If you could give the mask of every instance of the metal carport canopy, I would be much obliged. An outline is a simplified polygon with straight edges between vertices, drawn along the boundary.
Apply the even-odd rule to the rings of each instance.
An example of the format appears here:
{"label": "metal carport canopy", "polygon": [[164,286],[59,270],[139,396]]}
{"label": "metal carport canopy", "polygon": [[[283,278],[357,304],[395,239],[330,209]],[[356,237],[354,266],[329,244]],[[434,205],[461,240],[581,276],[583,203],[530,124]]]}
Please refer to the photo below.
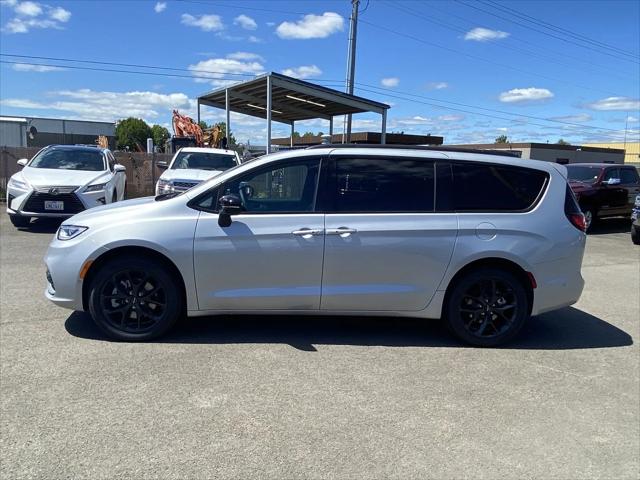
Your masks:
{"label": "metal carport canopy", "polygon": [[382,115],[382,130],[381,143],[385,143],[386,125],[386,115],[389,105],[339,91],[277,73],[271,72],[247,81],[220,88],[199,96],[197,100],[198,108],[198,122],[200,118],[200,104],[225,109],[228,128],[230,132],[230,111],[267,119],[267,152],[271,149],[271,120],[290,125],[293,134],[295,121],[319,118],[330,121],[330,134],[333,134],[333,117],[354,113],[373,112]]}

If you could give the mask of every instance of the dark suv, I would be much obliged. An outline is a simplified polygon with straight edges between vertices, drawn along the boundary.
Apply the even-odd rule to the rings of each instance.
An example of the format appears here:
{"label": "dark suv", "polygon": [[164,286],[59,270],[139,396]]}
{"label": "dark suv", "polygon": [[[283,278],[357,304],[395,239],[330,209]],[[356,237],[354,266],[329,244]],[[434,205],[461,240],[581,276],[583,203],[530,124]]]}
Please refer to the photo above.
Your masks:
{"label": "dark suv", "polygon": [[585,216],[587,230],[599,219],[611,217],[623,217],[630,218],[635,198],[640,192],[640,177],[636,168],[631,165],[594,164],[573,164],[567,165],[569,184],[574,193]]}

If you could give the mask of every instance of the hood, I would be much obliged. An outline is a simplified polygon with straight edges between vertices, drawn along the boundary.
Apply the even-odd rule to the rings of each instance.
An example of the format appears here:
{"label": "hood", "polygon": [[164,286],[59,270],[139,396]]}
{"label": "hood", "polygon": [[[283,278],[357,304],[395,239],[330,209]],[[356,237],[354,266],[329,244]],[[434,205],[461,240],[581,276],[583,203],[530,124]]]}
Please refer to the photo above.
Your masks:
{"label": "hood", "polygon": [[163,180],[174,180],[201,181],[205,181],[222,173],[222,171],[214,170],[188,169],[168,169],[159,177]]}
{"label": "hood", "polygon": [[104,176],[105,178],[104,182],[108,181],[111,172],[103,171],[91,171],[73,170],[33,168],[26,166],[21,171],[22,176],[30,185],[39,187],[44,186],[83,186],[92,183],[101,183],[96,181]]}
{"label": "hood", "polygon": [[98,219],[105,222],[107,218],[113,215],[123,216],[124,215],[130,216],[145,211],[149,208],[155,207],[159,202],[155,202],[155,197],[144,197],[122,201],[88,209],[73,216],[63,222],[64,224],[81,225],[87,225]]}

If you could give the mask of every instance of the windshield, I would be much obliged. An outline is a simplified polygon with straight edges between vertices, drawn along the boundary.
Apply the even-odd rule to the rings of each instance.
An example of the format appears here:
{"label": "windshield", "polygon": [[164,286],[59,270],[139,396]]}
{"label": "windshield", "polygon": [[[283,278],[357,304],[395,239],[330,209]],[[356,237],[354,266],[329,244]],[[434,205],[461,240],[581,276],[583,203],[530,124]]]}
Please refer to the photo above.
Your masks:
{"label": "windshield", "polygon": [[72,149],[56,148],[54,149],[48,149],[41,152],[32,159],[28,166],[34,168],[72,170],[95,171],[102,171],[106,169],[102,153],[98,150],[92,151],[93,150]]}
{"label": "windshield", "polygon": [[226,154],[203,152],[179,152],[170,169],[195,169],[208,170],[225,171],[237,165],[235,154]]}
{"label": "windshield", "polygon": [[583,183],[594,184],[600,174],[601,168],[599,167],[579,166],[575,166],[567,165],[568,176],[569,180],[582,182]]}

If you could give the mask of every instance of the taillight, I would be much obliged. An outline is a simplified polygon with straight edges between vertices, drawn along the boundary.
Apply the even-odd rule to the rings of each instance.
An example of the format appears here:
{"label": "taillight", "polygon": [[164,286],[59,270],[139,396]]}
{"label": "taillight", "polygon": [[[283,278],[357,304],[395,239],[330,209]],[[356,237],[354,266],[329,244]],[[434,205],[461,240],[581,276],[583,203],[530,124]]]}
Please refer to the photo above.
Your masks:
{"label": "taillight", "polygon": [[567,215],[568,218],[571,223],[577,228],[583,232],[586,232],[587,227],[585,217],[582,213],[574,213]]}

